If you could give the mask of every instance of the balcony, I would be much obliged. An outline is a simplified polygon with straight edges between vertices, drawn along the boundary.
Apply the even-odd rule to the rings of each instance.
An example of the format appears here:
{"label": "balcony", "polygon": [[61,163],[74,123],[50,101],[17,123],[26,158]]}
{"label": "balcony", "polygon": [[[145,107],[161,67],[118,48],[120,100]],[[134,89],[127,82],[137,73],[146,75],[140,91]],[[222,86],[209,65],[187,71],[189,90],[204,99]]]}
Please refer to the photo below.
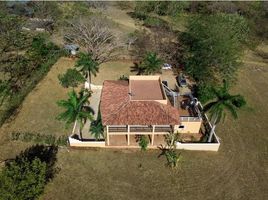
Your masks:
{"label": "balcony", "polygon": [[152,133],[158,134],[169,133],[172,131],[172,127],[168,125],[157,125],[153,126],[149,125],[150,126],[136,125],[130,125],[129,127],[126,125],[121,125],[115,126],[117,125],[110,125],[112,126],[107,126],[107,131],[111,134],[115,133],[120,134],[154,134]]}

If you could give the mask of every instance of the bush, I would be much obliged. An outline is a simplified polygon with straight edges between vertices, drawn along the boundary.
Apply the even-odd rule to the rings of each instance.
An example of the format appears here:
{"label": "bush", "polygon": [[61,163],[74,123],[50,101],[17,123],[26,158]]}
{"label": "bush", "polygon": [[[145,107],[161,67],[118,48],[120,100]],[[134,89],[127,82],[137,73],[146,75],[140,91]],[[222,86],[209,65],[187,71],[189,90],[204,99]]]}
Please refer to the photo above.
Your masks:
{"label": "bush", "polygon": [[72,87],[76,87],[80,84],[86,81],[85,80],[85,79],[83,75],[75,69],[68,69],[66,73],[64,74],[60,74],[58,77],[59,80],[61,85],[65,88]]}
{"label": "bush", "polygon": [[22,132],[23,133],[17,132],[12,132],[11,137],[12,140],[20,140],[24,142],[34,142],[38,144],[53,145],[62,146],[66,146],[67,144],[68,139],[67,136],[64,136],[56,137],[53,135],[47,134],[49,135],[42,135],[38,133]]}
{"label": "bush", "polygon": [[141,20],[145,20],[147,18],[147,14],[145,12],[139,11],[133,11],[135,12],[131,12],[130,15],[131,17],[137,19]]}
{"label": "bush", "polygon": [[140,138],[139,142],[139,146],[140,146],[142,151],[145,151],[147,149],[149,142],[148,138],[146,136],[142,135]]}
{"label": "bush", "polygon": [[149,17],[145,19],[144,22],[144,26],[148,27],[152,28],[150,27],[164,28],[168,28],[167,22],[166,22],[163,20],[159,18],[155,17]]}
{"label": "bush", "polygon": [[173,149],[169,149],[165,151],[165,155],[167,160],[167,165],[171,167],[172,168],[177,168],[178,164],[181,159],[181,153],[177,154],[175,150]]}

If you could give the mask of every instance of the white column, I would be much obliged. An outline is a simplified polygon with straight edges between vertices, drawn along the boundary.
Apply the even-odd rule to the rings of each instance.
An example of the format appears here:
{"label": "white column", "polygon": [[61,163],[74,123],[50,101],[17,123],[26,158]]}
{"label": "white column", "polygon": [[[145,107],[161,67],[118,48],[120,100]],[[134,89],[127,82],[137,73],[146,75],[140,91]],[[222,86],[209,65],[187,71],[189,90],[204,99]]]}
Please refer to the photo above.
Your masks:
{"label": "white column", "polygon": [[155,125],[153,125],[152,139],[151,144],[152,145],[154,145],[154,137],[155,129]]}
{"label": "white column", "polygon": [[127,144],[130,145],[130,127],[131,126],[127,125],[128,134],[127,135]]}
{"label": "white column", "polygon": [[109,126],[107,124],[106,129],[106,135],[107,145],[109,145]]}

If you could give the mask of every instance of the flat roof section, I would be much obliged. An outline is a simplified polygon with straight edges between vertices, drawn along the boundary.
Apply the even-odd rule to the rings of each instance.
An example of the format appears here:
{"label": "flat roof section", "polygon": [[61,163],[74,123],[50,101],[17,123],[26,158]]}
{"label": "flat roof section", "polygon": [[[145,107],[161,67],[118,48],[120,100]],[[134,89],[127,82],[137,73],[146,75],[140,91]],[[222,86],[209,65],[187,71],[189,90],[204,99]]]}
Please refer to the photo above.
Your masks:
{"label": "flat roof section", "polygon": [[159,80],[130,80],[130,86],[131,100],[164,100],[165,98],[164,94],[163,93],[161,84]]}

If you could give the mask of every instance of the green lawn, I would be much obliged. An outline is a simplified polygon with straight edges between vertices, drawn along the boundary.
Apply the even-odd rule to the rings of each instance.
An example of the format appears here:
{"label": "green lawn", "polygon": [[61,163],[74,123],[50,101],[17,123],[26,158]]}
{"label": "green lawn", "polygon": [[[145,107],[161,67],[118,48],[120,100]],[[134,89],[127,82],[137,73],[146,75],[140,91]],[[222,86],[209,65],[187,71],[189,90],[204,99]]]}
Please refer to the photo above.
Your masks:
{"label": "green lawn", "polygon": [[92,83],[96,85],[102,85],[103,81],[106,80],[117,80],[123,75],[127,76],[136,74],[135,72],[131,72],[131,67],[134,66],[133,62],[129,60],[122,60],[120,61],[112,61],[104,63],[100,65],[99,72],[95,78],[93,75],[92,79]]}

